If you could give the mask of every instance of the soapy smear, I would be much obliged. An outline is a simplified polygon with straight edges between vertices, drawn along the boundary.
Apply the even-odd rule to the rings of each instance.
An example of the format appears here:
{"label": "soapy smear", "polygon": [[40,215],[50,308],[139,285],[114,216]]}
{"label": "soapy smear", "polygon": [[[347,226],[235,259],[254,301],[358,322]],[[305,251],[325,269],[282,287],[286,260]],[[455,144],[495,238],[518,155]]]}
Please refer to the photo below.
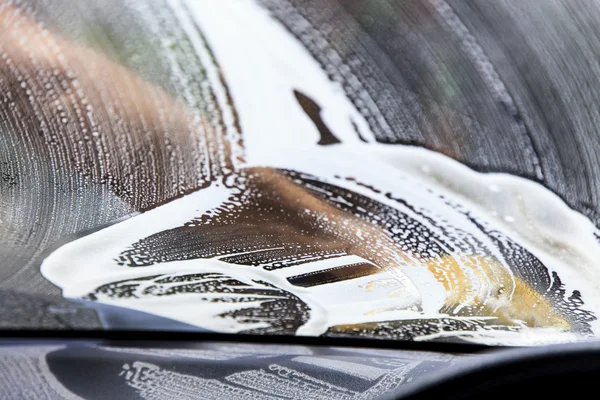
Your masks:
{"label": "soapy smear", "polygon": [[[195,46],[203,62],[210,53],[213,82],[224,89],[215,96],[235,109],[229,122],[243,137],[244,156],[228,163],[204,188],[62,246],[44,261],[41,272],[69,298],[130,308],[214,331],[311,335],[348,335],[407,340],[422,340],[450,337],[490,344],[533,344],[577,340],[596,335],[600,295],[598,286],[600,250],[595,227],[543,187],[527,180],[503,174],[479,174],[444,156],[421,148],[374,143],[370,123],[296,38],[255,2],[230,0],[221,2],[201,1],[170,5],[192,37],[202,38],[211,51]],[[243,144],[236,133],[233,137],[236,149]]]}

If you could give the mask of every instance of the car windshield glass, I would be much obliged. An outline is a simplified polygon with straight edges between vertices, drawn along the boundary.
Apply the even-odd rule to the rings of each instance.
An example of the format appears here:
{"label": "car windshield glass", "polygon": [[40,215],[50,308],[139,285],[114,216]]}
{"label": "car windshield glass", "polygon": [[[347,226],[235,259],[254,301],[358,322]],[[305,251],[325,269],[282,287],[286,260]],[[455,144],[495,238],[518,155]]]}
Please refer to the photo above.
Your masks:
{"label": "car windshield glass", "polygon": [[600,310],[600,218],[599,61],[599,4],[581,7],[567,0],[538,2],[425,0],[421,1],[298,0],[98,1],[9,1],[0,5],[0,325],[3,329],[179,331],[462,342],[490,345],[532,345],[592,339],[598,332],[597,314]]}

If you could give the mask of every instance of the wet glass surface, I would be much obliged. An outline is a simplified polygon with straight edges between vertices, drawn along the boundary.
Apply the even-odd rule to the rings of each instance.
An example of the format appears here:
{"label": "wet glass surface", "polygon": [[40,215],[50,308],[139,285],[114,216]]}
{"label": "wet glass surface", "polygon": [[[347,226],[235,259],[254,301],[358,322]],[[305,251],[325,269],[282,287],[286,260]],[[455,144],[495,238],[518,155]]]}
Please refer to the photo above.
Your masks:
{"label": "wet glass surface", "polygon": [[154,343],[151,347],[141,343],[127,346],[113,343],[56,341],[33,343],[3,343],[0,347],[0,365],[6,371],[0,378],[0,393],[7,397],[31,397],[53,399],[103,399],[109,397],[116,399],[216,398],[227,399],[303,399],[378,399],[421,381],[426,377],[448,371],[477,358],[460,355],[444,355],[431,352],[379,350],[375,349],[269,345],[207,342],[186,347],[172,347]]}
{"label": "wet glass surface", "polygon": [[525,2],[263,0],[106,2],[3,2],[0,7],[0,327],[8,329],[138,329],[474,342],[493,345],[534,344],[586,340],[597,336],[600,305],[599,199],[598,62],[600,8],[594,3],[561,1]]}

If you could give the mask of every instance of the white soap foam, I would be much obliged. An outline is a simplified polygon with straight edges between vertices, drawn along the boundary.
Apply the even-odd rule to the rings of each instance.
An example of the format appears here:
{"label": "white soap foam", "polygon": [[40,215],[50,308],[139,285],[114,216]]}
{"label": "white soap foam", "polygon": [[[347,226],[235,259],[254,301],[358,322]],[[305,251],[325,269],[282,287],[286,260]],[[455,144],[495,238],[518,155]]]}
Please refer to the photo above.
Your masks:
{"label": "white soap foam", "polygon": [[[456,203],[500,232],[509,236],[536,256],[552,271],[556,271],[565,284],[568,293],[575,289],[581,291],[586,309],[598,314],[600,308],[600,267],[600,248],[594,236],[596,229],[591,222],[565,205],[558,197],[539,184],[507,174],[480,174],[442,155],[417,147],[360,142],[352,123],[372,142],[367,123],[337,84],[331,82],[321,67],[301,44],[279,23],[253,1],[240,0],[187,1],[185,7],[189,9],[203,32],[219,65],[238,112],[246,151],[246,167],[265,166],[299,171],[372,198],[383,204],[411,215],[436,233],[443,234],[437,227],[397,202],[356,183],[362,182],[399,197],[437,217],[445,219],[444,226],[456,226],[480,240],[500,260],[504,259],[490,239],[467,220],[465,214],[448,205],[448,201]],[[147,268],[129,268],[117,264],[115,257],[138,240],[158,232],[177,227],[222,204],[233,191],[222,185],[214,185],[77,240],[58,249],[45,260],[41,269],[46,278],[61,288],[66,298],[83,298],[102,284],[152,275],[220,272],[253,286],[257,279],[292,293],[310,306],[310,318],[296,333],[304,335],[320,335],[331,325],[407,319],[447,318],[440,310],[448,296],[443,286],[422,263],[406,264],[396,271],[385,271],[376,279],[395,282],[395,287],[376,285],[367,293],[365,287],[373,277],[347,280],[340,283],[306,288],[291,285],[288,281],[292,269],[271,272],[252,266],[234,265],[212,259],[200,259],[159,263]],[[216,331],[232,332],[261,327],[261,323],[250,325],[214,316],[240,307],[239,303],[213,303],[202,300],[206,295],[184,294],[175,296],[131,299],[101,298],[102,302],[143,311]],[[528,344],[575,340],[575,335],[550,329],[527,332],[459,332],[434,334],[420,339],[462,334],[470,340],[493,344]],[[298,90],[315,100],[321,107],[323,120],[343,144],[316,146],[320,133],[294,97],[294,90]],[[295,266],[298,271],[339,265],[340,258]],[[173,2],[176,13],[185,12],[183,5]],[[593,330],[598,333],[598,322],[593,322]],[[356,182],[337,177],[354,177]],[[394,288],[397,297],[389,297]]]}

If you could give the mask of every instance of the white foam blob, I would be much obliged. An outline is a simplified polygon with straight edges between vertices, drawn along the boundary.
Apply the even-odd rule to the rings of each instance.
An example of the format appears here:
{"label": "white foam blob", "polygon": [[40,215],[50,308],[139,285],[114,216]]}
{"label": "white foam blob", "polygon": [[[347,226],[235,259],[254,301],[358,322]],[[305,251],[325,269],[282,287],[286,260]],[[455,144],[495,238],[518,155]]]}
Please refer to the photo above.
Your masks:
{"label": "white foam blob", "polygon": [[[221,69],[239,115],[246,152],[247,167],[260,166],[289,169],[310,174],[405,212],[402,205],[354,182],[336,178],[349,176],[396,196],[445,220],[444,226],[455,226],[474,236],[491,249],[497,247],[461,213],[448,205],[447,201],[455,202],[538,257],[550,271],[556,271],[566,286],[566,291],[581,290],[585,309],[597,314],[600,309],[600,248],[595,237],[596,229],[590,221],[567,206],[562,200],[539,184],[507,174],[480,174],[445,156],[421,148],[373,143],[368,125],[337,84],[331,82],[321,67],[301,44],[280,24],[254,2],[242,0],[188,1],[186,5],[202,30]],[[159,263],[147,268],[131,268],[117,264],[116,256],[137,241],[155,233],[176,227],[222,204],[232,192],[224,186],[214,185],[64,245],[49,256],[40,267],[44,276],[62,289],[65,297],[77,299],[85,296],[104,284],[151,275],[219,272],[251,285],[258,279],[295,294],[310,307],[310,318],[296,333],[306,335],[323,334],[329,326],[393,320],[447,317],[439,312],[448,295],[442,285],[425,266],[416,262],[394,273],[386,270],[375,278],[365,277],[309,288],[293,286],[286,279],[292,275],[331,267],[356,260],[339,258],[309,263],[274,271],[208,259],[200,259]],[[209,303],[196,293],[175,296],[117,299],[103,296],[102,302],[155,314],[212,330],[230,332],[259,327],[214,316],[240,306],[235,303]],[[492,344],[536,344],[577,339],[573,334],[549,329],[524,329],[528,332],[460,332],[437,334],[462,336],[470,340]],[[320,105],[323,120],[343,144],[316,146],[320,133],[294,97],[294,90],[299,90]],[[371,143],[361,143],[351,121]],[[176,3],[171,6],[181,13],[181,5]],[[593,330],[598,331],[598,322],[593,322]]]}

